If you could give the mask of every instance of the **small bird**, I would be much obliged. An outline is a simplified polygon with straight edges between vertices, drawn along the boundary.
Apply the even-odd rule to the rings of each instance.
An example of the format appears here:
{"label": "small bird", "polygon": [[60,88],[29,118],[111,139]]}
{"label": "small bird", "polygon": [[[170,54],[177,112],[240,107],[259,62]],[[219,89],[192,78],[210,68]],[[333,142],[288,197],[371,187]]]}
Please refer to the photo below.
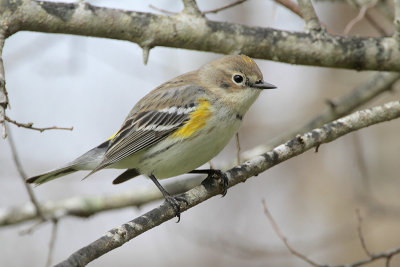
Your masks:
{"label": "small bird", "polygon": [[166,201],[172,206],[179,221],[180,217],[180,205],[178,201],[186,201],[182,197],[170,195],[157,180],[172,177],[186,173],[207,173],[209,177],[216,175],[224,181],[224,196],[228,186],[228,179],[225,173],[219,170],[195,170],[200,166],[212,159],[224,148],[234,134],[238,131],[244,115],[257,98],[262,89],[272,89],[277,87],[264,81],[260,69],[250,57],[243,55],[229,55],[212,61],[195,71],[189,72],[164,83],[153,90],[139,101],[130,112],[117,133],[103,143],[62,167],[34,177],[27,179],[27,183],[41,184],[80,170],[92,170],[86,177],[104,168],[127,169],[112,182],[118,184],[142,174],[150,178],[162,193]]}

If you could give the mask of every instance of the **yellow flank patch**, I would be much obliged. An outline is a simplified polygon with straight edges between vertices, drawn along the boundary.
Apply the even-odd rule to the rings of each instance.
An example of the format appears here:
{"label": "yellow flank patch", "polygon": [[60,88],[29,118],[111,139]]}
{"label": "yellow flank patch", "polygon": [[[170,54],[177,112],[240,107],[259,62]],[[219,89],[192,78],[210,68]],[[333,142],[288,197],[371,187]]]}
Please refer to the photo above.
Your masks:
{"label": "yellow flank patch", "polygon": [[106,140],[107,141],[113,139],[119,132],[118,130],[116,133]]}
{"label": "yellow flank patch", "polygon": [[181,128],[175,131],[172,135],[174,137],[188,137],[198,130],[204,127],[207,121],[207,119],[211,116],[210,105],[209,101],[205,99],[199,99],[198,102],[199,104],[197,108],[189,115],[190,119],[187,121],[185,123]]}
{"label": "yellow flank patch", "polygon": [[241,55],[243,59],[246,63],[253,63],[253,60],[247,56],[243,55]]}

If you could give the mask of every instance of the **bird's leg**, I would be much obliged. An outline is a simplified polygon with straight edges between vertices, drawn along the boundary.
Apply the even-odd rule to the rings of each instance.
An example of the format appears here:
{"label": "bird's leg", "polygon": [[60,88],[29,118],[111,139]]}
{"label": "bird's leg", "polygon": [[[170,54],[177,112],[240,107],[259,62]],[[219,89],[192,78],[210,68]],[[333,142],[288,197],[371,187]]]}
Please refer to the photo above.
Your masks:
{"label": "bird's leg", "polygon": [[179,201],[186,202],[184,203],[188,204],[187,200],[185,198],[177,196],[172,196],[163,188],[154,175],[150,175],[149,177],[154,183],[156,185],[163,195],[167,203],[168,203],[171,205],[175,212],[175,215],[178,219],[177,223],[178,222],[180,221],[180,205]]}
{"label": "bird's leg", "polygon": [[223,184],[223,189],[222,196],[224,196],[226,195],[229,183],[228,178],[225,172],[222,171],[217,169],[202,169],[198,170],[193,170],[188,173],[207,174],[208,174],[207,178],[205,179],[213,179],[218,178],[222,180]]}

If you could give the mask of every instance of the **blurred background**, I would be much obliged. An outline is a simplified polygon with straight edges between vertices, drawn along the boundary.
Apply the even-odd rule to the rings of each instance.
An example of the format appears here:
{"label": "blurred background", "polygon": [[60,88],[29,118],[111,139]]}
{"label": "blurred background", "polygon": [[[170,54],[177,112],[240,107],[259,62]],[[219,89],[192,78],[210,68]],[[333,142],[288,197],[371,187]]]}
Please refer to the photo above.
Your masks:
{"label": "blurred background", "polygon": [[[263,211],[262,199],[266,200],[269,210],[293,247],[320,263],[339,264],[356,261],[367,257],[361,247],[357,232],[358,223],[355,210],[360,209],[365,242],[372,253],[400,246],[400,194],[399,163],[400,147],[399,136],[400,124],[398,120],[367,128],[320,147],[318,153],[311,151],[283,163],[229,190],[225,198],[217,196],[183,213],[179,225],[173,220],[147,232],[91,263],[91,266],[309,266],[289,253],[273,230]],[[161,83],[180,74],[196,69],[205,63],[222,56],[218,54],[160,47],[151,50],[148,65],[143,64],[142,51],[138,45],[124,41],[56,34],[46,34],[34,32],[20,32],[6,40],[3,57],[5,66],[7,86],[11,107],[7,116],[19,122],[33,122],[38,127],[56,126],[74,127],[73,131],[51,131],[39,132],[8,125],[27,175],[32,176],[64,164],[104,141],[118,130],[128,112],[139,99]],[[301,126],[326,109],[326,101],[349,92],[372,77],[372,72],[298,66],[256,59],[266,81],[278,86],[278,90],[264,91],[246,115],[240,133],[241,149],[245,151]],[[59,222],[53,263],[66,259],[71,253],[93,241],[110,229],[128,221],[159,205],[161,201],[138,208],[129,208],[101,213],[87,219],[69,217]],[[21,235],[20,232],[32,226],[34,222],[0,228],[0,266],[44,266],[47,258],[51,228],[50,222],[39,226],[30,234]],[[34,191],[39,201],[59,200],[76,196],[88,196],[103,193],[113,194],[137,187],[154,187],[153,183],[142,176],[115,187],[110,183],[121,171],[104,170],[82,182],[85,173],[80,172],[35,188]],[[208,19],[295,31],[304,31],[304,21],[273,1],[252,0],[219,13],[207,15]],[[8,141],[0,140],[0,210],[26,203],[29,199],[13,161]],[[346,26],[359,12],[344,2],[322,2],[314,3],[320,19],[331,33],[341,34]],[[157,13],[149,5],[176,12],[182,9],[182,2],[169,0],[149,1],[111,1],[86,1],[95,5]],[[216,168],[224,168],[236,159],[236,146],[234,139],[212,162]],[[379,36],[378,32],[363,19],[352,28],[350,35]],[[400,97],[396,83],[392,91],[381,95],[366,106],[377,105]],[[198,0],[201,10],[217,8],[234,1],[214,1]],[[369,13],[390,32],[391,23],[372,9]],[[392,266],[400,266],[400,255],[392,259]],[[383,260],[367,266],[384,266]]]}

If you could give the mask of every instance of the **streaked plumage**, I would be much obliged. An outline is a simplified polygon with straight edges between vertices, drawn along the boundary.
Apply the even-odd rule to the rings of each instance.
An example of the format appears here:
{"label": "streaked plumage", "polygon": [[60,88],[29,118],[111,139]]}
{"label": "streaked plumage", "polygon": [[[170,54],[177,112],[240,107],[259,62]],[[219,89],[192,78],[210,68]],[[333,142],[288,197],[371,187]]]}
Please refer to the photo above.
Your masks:
{"label": "streaked plumage", "polygon": [[248,109],[258,96],[261,89],[276,88],[264,82],[262,74],[254,61],[246,56],[227,56],[213,61],[203,66],[197,71],[190,72],[177,77],[161,85],[142,98],[132,109],[123,123],[119,131],[111,138],[65,166],[61,168],[28,179],[26,182],[40,184],[79,170],[92,170],[89,175],[104,168],[128,169],[115,179],[113,183],[120,183],[141,174],[151,177],[167,199],[166,193],[154,178],[162,179],[189,172],[204,164],[221,151],[240,126],[242,118]]}

